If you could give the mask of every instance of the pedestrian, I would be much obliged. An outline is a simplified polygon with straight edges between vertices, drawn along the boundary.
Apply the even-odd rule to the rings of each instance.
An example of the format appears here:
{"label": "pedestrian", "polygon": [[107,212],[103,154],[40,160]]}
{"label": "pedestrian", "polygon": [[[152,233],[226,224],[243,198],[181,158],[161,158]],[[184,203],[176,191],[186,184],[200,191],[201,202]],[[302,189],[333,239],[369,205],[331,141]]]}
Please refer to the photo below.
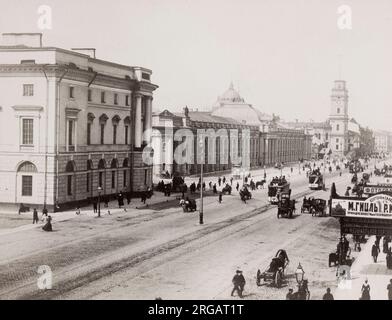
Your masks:
{"label": "pedestrian", "polygon": [[371,300],[370,297],[370,285],[368,284],[368,280],[366,279],[364,284],[363,284],[361,289],[362,295],[360,299],[361,300]]}
{"label": "pedestrian", "polygon": [[42,216],[46,215],[45,216],[46,218],[48,215],[48,210],[45,205],[42,211]]}
{"label": "pedestrian", "polygon": [[243,295],[242,295],[246,282],[241,270],[237,270],[232,280],[234,287],[231,293],[231,296],[233,296],[236,290],[240,298],[243,298]]}
{"label": "pedestrian", "polygon": [[334,298],[332,294],[331,293],[331,289],[329,288],[327,288],[326,292],[323,297],[323,300],[334,300]]}
{"label": "pedestrian", "polygon": [[375,242],[372,247],[371,254],[375,263],[377,263],[377,261],[378,255],[380,251],[379,247],[378,247],[376,242]]}
{"label": "pedestrian", "polygon": [[224,175],[222,182],[223,180],[223,186],[225,184],[226,180],[225,176]]}
{"label": "pedestrian", "polygon": [[233,184],[233,177],[231,177],[230,179],[231,187]]}
{"label": "pedestrian", "polygon": [[210,180],[209,185],[209,189],[212,189],[212,182]]}
{"label": "pedestrian", "polygon": [[221,181],[222,181],[220,177],[219,176],[218,182],[219,188],[221,185]]}
{"label": "pedestrian", "polygon": [[293,173],[293,168],[291,166],[291,173]]}
{"label": "pedestrian", "polygon": [[390,282],[387,287],[388,293],[388,300],[392,300],[392,279],[390,279]]}
{"label": "pedestrian", "polygon": [[238,193],[239,190],[239,182],[237,182],[236,189]]}
{"label": "pedestrian", "polygon": [[129,205],[131,202],[131,196],[130,192],[127,192],[126,194],[127,204]]}
{"label": "pedestrian", "polygon": [[222,192],[220,192],[218,198],[219,203],[222,203]]}
{"label": "pedestrian", "polygon": [[213,193],[216,194],[217,194],[217,187],[215,183],[213,186]]}
{"label": "pedestrian", "polygon": [[43,230],[47,232],[51,232],[52,231],[52,227],[51,220],[52,222],[52,217],[49,215],[46,220],[46,224],[42,227]]}
{"label": "pedestrian", "polygon": [[34,208],[33,213],[33,224],[37,223],[38,224],[39,219],[38,217],[38,213],[36,208]]}
{"label": "pedestrian", "polygon": [[123,207],[124,206],[124,202],[123,200],[124,198],[122,192],[120,191],[118,195],[118,204],[119,208]]}
{"label": "pedestrian", "polygon": [[386,264],[388,269],[392,269],[392,248],[390,248],[389,247],[388,252],[386,256]]}
{"label": "pedestrian", "polygon": [[97,201],[95,198],[93,201],[93,209],[94,213],[97,213],[97,205],[98,207]]}
{"label": "pedestrian", "polygon": [[294,298],[293,289],[291,288],[289,288],[289,291],[286,296],[286,300],[294,300]]}

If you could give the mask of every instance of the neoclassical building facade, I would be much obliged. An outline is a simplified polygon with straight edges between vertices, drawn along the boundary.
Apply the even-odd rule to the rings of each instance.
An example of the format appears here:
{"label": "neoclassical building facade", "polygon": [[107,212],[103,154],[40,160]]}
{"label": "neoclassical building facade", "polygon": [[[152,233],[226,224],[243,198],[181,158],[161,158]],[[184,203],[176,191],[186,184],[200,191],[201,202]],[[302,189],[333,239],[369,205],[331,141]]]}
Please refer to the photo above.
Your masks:
{"label": "neoclassical building facade", "polygon": [[51,210],[80,203],[98,195],[98,190],[103,195],[113,195],[120,191],[141,191],[152,185],[152,166],[144,163],[142,157],[143,147],[150,142],[149,134],[142,134],[151,127],[153,91],[158,87],[151,82],[152,71],[141,67],[132,67],[98,59],[93,55],[83,52],[42,46],[41,34],[22,35],[24,39],[29,38],[29,46],[18,43],[19,34],[6,34],[8,44],[13,37],[18,45],[0,47],[0,152],[0,203],[12,205],[21,203],[39,208],[45,206]]}
{"label": "neoclassical building facade", "polygon": [[[154,131],[152,141],[152,146],[154,150],[154,174],[159,175],[165,172],[184,175],[200,174],[200,165],[177,164],[174,158],[175,150],[181,142],[173,141],[173,133],[184,128],[190,129],[194,137],[198,129],[212,129],[216,131],[223,129],[235,129],[239,131],[241,137],[244,130],[249,130],[250,134],[248,139],[249,149],[249,169],[261,168],[279,163],[292,163],[304,159],[310,159],[312,152],[312,135],[306,133],[302,130],[291,129],[283,126],[273,117],[263,113],[246,102],[232,86],[222,95],[218,99],[210,111],[202,111],[190,110],[186,107],[182,113],[173,113],[167,110],[153,114],[153,125]],[[230,170],[234,166],[230,162],[226,164],[212,164],[204,165],[204,172],[210,173]],[[216,140],[217,145],[213,152],[217,152],[217,158],[219,154],[219,140]],[[230,153],[231,143],[226,153]],[[241,150],[240,145],[237,146]]]}

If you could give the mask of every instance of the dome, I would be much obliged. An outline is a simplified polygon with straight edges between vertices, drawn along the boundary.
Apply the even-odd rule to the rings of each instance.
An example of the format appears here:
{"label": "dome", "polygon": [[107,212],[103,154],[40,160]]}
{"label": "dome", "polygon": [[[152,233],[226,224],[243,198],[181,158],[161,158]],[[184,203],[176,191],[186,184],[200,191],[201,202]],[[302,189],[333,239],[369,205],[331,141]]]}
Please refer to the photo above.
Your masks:
{"label": "dome", "polygon": [[229,89],[222,95],[218,98],[218,101],[221,102],[244,102],[244,100],[240,95],[234,88],[233,83],[231,83]]}

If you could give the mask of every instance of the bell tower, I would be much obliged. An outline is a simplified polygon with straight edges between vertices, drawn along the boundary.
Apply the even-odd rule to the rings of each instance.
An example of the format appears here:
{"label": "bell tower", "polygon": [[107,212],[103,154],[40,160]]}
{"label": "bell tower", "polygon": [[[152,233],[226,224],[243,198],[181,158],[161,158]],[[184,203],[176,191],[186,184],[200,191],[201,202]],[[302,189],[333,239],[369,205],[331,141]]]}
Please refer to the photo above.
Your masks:
{"label": "bell tower", "polygon": [[349,120],[348,113],[348,91],[346,87],[346,82],[343,80],[335,80],[334,85],[331,96],[331,106],[329,120],[331,127],[331,135],[330,146],[333,153],[342,156],[348,151],[348,124]]}

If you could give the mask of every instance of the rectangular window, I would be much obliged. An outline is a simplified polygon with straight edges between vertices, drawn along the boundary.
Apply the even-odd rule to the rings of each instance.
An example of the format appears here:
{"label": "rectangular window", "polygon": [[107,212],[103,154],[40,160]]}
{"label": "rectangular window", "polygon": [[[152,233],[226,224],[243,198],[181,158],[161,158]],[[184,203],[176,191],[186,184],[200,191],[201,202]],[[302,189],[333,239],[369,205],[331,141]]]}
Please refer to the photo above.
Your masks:
{"label": "rectangular window", "polygon": [[103,183],[103,172],[99,172],[99,187],[103,188],[102,187]]}
{"label": "rectangular window", "polygon": [[339,143],[339,138],[336,138],[336,143]]}
{"label": "rectangular window", "polygon": [[128,141],[129,131],[129,127],[127,126],[125,126],[125,144],[128,145]]}
{"label": "rectangular window", "polygon": [[87,123],[87,145],[90,145],[91,143],[91,125],[92,125],[91,123]]}
{"label": "rectangular window", "polygon": [[88,89],[88,101],[91,102],[92,100],[92,90],[90,89]]}
{"label": "rectangular window", "polygon": [[101,124],[101,128],[100,141],[101,144],[104,144],[104,138],[105,124]]}
{"label": "rectangular window", "polygon": [[128,106],[129,106],[129,95],[126,95],[125,98],[125,105]]}
{"label": "rectangular window", "polygon": [[123,186],[126,187],[127,187],[127,172],[125,169],[123,172]]}
{"label": "rectangular window", "polygon": [[71,196],[72,194],[72,175],[68,175],[67,178],[67,192],[68,196]]}
{"label": "rectangular window", "polygon": [[32,176],[22,176],[22,196],[32,196]]}
{"label": "rectangular window", "polygon": [[23,84],[23,96],[34,96],[34,85],[32,84]]}
{"label": "rectangular window", "polygon": [[340,127],[338,123],[336,126],[336,131],[340,131],[339,130]]}
{"label": "rectangular window", "polygon": [[22,122],[22,144],[25,145],[33,145],[33,119],[23,119]]}
{"label": "rectangular window", "polygon": [[74,121],[70,120],[68,122],[68,145],[71,146],[73,145],[73,122]]}
{"label": "rectangular window", "polygon": [[101,103],[106,103],[105,98],[105,92],[101,92]]}
{"label": "rectangular window", "polygon": [[339,146],[337,144],[336,146],[336,150],[339,150]]}
{"label": "rectangular window", "polygon": [[70,86],[69,89],[69,98],[74,98],[74,87]]}
{"label": "rectangular window", "polygon": [[113,144],[115,145],[117,141],[117,125],[113,125]]}
{"label": "rectangular window", "polygon": [[337,113],[340,114],[340,108],[337,108]]}
{"label": "rectangular window", "polygon": [[118,95],[116,92],[114,95],[114,104],[117,105],[118,105]]}
{"label": "rectangular window", "polygon": [[90,173],[87,173],[86,178],[87,179],[86,182],[86,192],[89,192],[90,190]]}
{"label": "rectangular window", "polygon": [[113,171],[112,172],[112,180],[111,178],[112,189],[116,188],[115,187],[115,173],[117,172]]}

